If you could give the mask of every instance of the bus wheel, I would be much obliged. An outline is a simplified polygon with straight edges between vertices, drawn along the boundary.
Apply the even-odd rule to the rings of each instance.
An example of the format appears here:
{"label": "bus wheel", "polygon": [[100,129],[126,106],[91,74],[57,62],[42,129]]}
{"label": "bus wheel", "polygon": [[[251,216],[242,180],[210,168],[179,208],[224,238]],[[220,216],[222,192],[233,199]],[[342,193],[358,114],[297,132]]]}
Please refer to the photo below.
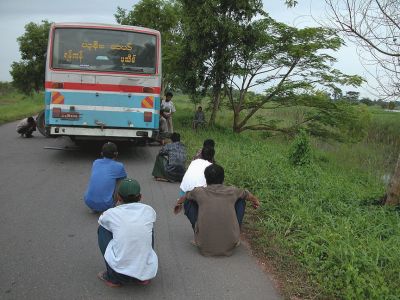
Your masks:
{"label": "bus wheel", "polygon": [[46,137],[50,137],[49,128],[45,126],[45,112],[43,109],[38,115],[36,119],[37,127],[38,131],[44,136]]}

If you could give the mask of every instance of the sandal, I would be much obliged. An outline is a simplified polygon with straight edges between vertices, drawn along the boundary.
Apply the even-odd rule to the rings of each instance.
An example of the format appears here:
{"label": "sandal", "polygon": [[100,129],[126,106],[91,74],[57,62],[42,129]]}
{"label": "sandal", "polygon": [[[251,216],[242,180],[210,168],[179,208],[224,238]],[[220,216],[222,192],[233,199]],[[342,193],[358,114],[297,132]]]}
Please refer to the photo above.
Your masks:
{"label": "sandal", "polygon": [[97,274],[97,277],[101,280],[109,287],[114,287],[112,288],[121,287],[122,285],[118,283],[114,283],[107,279],[107,271],[102,271]]}

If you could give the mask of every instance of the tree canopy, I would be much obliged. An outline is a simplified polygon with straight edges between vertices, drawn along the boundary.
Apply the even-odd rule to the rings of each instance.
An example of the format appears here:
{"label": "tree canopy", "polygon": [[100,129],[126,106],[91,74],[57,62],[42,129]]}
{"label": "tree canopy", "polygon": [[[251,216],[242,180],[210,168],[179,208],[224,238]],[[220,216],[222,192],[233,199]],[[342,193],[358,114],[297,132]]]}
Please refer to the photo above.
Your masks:
{"label": "tree canopy", "polygon": [[[250,24],[244,33],[242,43],[236,49],[236,56],[232,62],[233,66],[226,88],[229,101],[234,113],[233,129],[237,132],[245,130],[278,130],[286,132],[297,131],[300,124],[295,124],[290,128],[278,128],[276,119],[267,121],[258,113],[258,122],[248,126],[249,120],[262,109],[267,109],[299,106],[312,108],[307,111],[307,116],[301,123],[310,127],[318,122],[322,125],[328,125],[330,118],[323,118],[322,115],[332,115],[332,110],[338,109],[337,104],[332,103],[326,93],[339,90],[338,84],[358,86],[362,83],[361,77],[346,75],[331,66],[337,59],[327,54],[327,50],[337,50],[342,44],[341,39],[331,30],[324,28],[311,28],[297,29],[276,21],[269,17],[265,17]],[[263,94],[253,97],[246,97],[250,89],[256,86],[266,86]]]}
{"label": "tree canopy", "polygon": [[198,94],[207,91],[209,88],[211,92],[211,111],[210,124],[213,125],[215,121],[217,112],[220,106],[223,89],[232,71],[232,62],[236,54],[236,49],[243,40],[242,36],[246,27],[250,24],[253,18],[263,13],[262,8],[262,2],[259,0],[243,1],[239,0],[211,1],[195,1],[179,0],[182,4],[182,21],[183,49],[180,64],[185,90],[194,97]]}
{"label": "tree canopy", "polygon": [[146,27],[158,30],[161,34],[162,44],[163,49],[162,54],[163,67],[162,72],[162,85],[165,90],[177,86],[179,81],[178,79],[177,72],[175,71],[179,54],[179,49],[181,41],[180,30],[180,21],[181,9],[179,4],[173,1],[153,0],[142,0],[133,6],[132,10],[128,12],[128,11],[119,7],[114,15],[118,23],[124,25],[129,25]]}
{"label": "tree canopy", "polygon": [[47,21],[42,21],[40,25],[32,22],[28,23],[25,27],[25,33],[21,36],[17,38],[21,55],[22,61],[18,62],[13,62],[12,64],[10,73],[13,79],[13,83],[16,88],[21,91],[28,94],[32,92],[33,90],[37,92],[44,88],[45,72],[45,65],[49,31],[51,23]]}

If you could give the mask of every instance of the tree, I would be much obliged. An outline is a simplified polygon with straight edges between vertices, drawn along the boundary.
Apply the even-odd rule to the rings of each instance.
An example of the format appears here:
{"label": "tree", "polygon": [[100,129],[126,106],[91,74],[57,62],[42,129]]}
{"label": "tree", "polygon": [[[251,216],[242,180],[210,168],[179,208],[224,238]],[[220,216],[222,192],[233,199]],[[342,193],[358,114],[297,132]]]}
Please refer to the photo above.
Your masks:
{"label": "tree", "polygon": [[348,101],[353,103],[357,103],[359,100],[360,93],[355,91],[347,91],[345,96],[343,98]]}
{"label": "tree", "polygon": [[368,65],[376,65],[376,70],[375,77],[380,87],[377,92],[382,96],[396,99],[400,94],[400,16],[399,12],[400,6],[398,0],[325,0],[328,6],[329,18],[336,29],[340,31],[360,48],[361,57],[364,63]]}
{"label": "tree", "polygon": [[176,72],[176,66],[180,51],[180,20],[181,10],[179,4],[173,1],[153,0],[142,0],[136,4],[130,12],[118,7],[117,11],[114,16],[119,24],[147,27],[158,30],[161,34],[162,44],[162,59],[163,63],[162,76],[162,86],[163,90],[172,88],[179,84],[179,79],[178,72]]}
{"label": "tree", "polygon": [[[339,31],[340,31],[370,55],[377,68],[376,78],[380,86],[380,95],[391,98],[397,98],[400,94],[400,25],[399,0],[325,0],[331,14],[331,18]],[[388,189],[385,202],[390,205],[400,205],[400,154]],[[372,61],[366,60],[367,64]]]}
{"label": "tree", "polygon": [[394,110],[396,106],[395,102],[394,101],[390,101],[388,104],[388,109],[390,110]]}
{"label": "tree", "polygon": [[37,92],[44,88],[45,76],[45,65],[49,31],[51,23],[47,21],[42,21],[41,24],[36,24],[32,22],[28,23],[25,27],[25,33],[21,36],[17,38],[21,55],[22,61],[18,62],[13,62],[12,64],[10,73],[13,79],[13,83],[15,87],[24,93],[29,94],[33,90]]}
{"label": "tree", "polygon": [[[309,132],[319,135],[328,135],[327,126],[337,124],[340,118],[345,123],[349,122],[343,119],[347,114],[337,114],[345,107],[341,104],[336,104],[332,102],[326,92],[328,90],[339,91],[337,84],[359,86],[362,82],[361,77],[346,75],[330,66],[336,59],[324,52],[328,50],[336,50],[342,45],[342,41],[332,30],[321,28],[311,28],[297,29],[275,21],[268,16],[260,20],[256,20],[247,27],[240,44],[236,49],[236,55],[232,63],[232,70],[226,87],[230,106],[233,110],[233,131],[240,132],[247,130],[257,130],[280,131],[285,133],[294,134],[302,127],[307,127]],[[279,120],[269,120],[261,114],[256,115],[260,110],[264,110],[290,107],[304,107],[305,116],[296,123],[285,127],[278,126]],[[249,89],[259,85],[267,86],[264,95],[249,96]],[[256,116],[257,123],[248,124]],[[347,111],[352,109],[346,106]],[[320,91],[323,87],[326,91]]]}
{"label": "tree", "polygon": [[372,106],[374,104],[374,100],[373,102],[370,98],[366,97],[364,97],[359,101],[362,103],[368,106]]}
{"label": "tree", "polygon": [[211,0],[197,1],[181,0],[182,6],[183,55],[180,64],[184,78],[184,84],[188,93],[195,97],[210,90],[211,92],[211,102],[212,110],[209,122],[213,126],[221,102],[223,89],[231,72],[232,62],[236,54],[236,50],[242,40],[243,29],[249,24],[254,17],[262,12],[262,2],[259,0],[243,1],[239,0],[233,0],[215,1]]}
{"label": "tree", "polygon": [[297,5],[298,1],[294,0],[285,0],[286,5],[289,7],[293,7]]}

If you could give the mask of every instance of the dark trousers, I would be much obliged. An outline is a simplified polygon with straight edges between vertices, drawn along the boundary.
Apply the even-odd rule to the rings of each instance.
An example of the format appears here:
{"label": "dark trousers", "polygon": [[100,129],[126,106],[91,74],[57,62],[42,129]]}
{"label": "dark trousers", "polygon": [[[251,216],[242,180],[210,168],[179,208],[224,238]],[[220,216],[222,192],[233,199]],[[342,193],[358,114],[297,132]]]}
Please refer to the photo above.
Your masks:
{"label": "dark trousers", "polygon": [[175,182],[181,182],[182,179],[185,173],[185,167],[180,165],[168,165],[168,160],[166,157],[159,154],[156,158],[152,173],[152,176],[167,179],[168,181]]}
{"label": "dark trousers", "polygon": [[[113,270],[108,264],[106,260],[104,260],[106,265],[107,273],[107,280],[111,281],[112,283],[119,284],[127,283],[137,281],[137,279],[123,274],[121,274]],[[98,244],[101,252],[103,256],[104,257],[106,249],[109,243],[113,237],[112,232],[109,231],[100,225],[99,224],[98,231]],[[153,230],[152,241],[152,246],[154,250],[154,232]]]}
{"label": "dark trousers", "polygon": [[[186,200],[184,203],[184,212],[191,224],[193,229],[194,230],[198,215],[198,204],[194,201],[190,200]],[[238,199],[235,204],[235,208],[236,214],[238,220],[239,226],[241,226],[243,219],[245,211],[245,208],[246,204],[244,199]]]}

